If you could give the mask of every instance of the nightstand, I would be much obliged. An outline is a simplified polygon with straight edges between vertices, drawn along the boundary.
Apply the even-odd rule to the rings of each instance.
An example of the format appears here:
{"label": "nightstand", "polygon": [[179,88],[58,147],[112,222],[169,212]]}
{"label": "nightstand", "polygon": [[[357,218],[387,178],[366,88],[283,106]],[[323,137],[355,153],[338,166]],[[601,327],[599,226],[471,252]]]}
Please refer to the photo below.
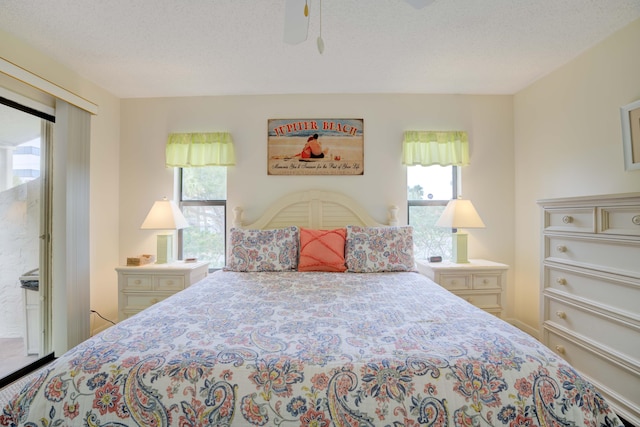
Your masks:
{"label": "nightstand", "polygon": [[506,276],[509,266],[504,264],[485,260],[473,259],[469,263],[459,264],[447,261],[436,263],[429,263],[425,261],[417,261],[418,271],[446,289],[459,296],[476,306],[498,317],[502,317],[504,291],[506,284]]}
{"label": "nightstand", "polygon": [[116,268],[118,275],[118,320],[123,320],[172,295],[206,277],[208,273],[208,262],[199,262],[187,263],[179,261],[168,264],[150,264],[136,267],[124,266]]}

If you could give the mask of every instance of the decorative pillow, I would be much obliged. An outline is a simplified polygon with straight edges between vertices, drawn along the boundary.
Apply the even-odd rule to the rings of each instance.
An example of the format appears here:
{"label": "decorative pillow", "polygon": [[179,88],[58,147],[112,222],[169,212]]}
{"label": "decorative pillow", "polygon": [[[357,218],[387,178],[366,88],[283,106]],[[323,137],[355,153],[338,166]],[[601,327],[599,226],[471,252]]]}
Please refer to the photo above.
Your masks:
{"label": "decorative pillow", "polygon": [[268,230],[251,230],[235,228],[230,229],[230,243],[225,270],[241,272],[270,271],[294,271],[297,266],[299,231],[298,226]]}
{"label": "decorative pillow", "polygon": [[304,228],[300,228],[300,257],[298,265],[298,271],[313,271],[344,272],[346,269],[344,256],[345,252],[346,228],[342,228],[331,230],[316,230]]}
{"label": "decorative pillow", "polygon": [[412,227],[413,226],[374,227],[347,226],[347,237],[345,255],[348,272],[360,272],[415,271],[414,265]]}

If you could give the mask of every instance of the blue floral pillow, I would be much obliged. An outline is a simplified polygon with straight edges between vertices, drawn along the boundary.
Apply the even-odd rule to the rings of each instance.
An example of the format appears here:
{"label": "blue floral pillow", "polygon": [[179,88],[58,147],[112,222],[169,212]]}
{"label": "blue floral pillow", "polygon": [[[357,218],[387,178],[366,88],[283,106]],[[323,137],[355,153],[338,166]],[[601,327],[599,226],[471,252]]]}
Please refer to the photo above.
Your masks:
{"label": "blue floral pillow", "polygon": [[412,226],[374,227],[348,226],[346,239],[345,256],[347,271],[361,273],[401,271],[415,271],[414,264]]}
{"label": "blue floral pillow", "polygon": [[235,228],[230,229],[230,243],[225,270],[240,272],[273,271],[294,271],[297,267],[297,263],[299,239],[299,229],[295,226],[269,230],[251,230]]}

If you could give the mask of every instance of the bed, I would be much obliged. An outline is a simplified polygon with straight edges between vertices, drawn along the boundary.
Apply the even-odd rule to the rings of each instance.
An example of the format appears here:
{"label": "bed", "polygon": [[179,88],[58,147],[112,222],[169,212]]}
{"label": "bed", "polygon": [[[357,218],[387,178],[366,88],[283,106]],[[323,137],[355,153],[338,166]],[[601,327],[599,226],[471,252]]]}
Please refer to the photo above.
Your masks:
{"label": "bed", "polygon": [[[522,331],[456,297],[413,269],[410,226],[382,226],[342,195],[324,192],[307,192],[284,198],[255,222],[242,227],[242,212],[238,209],[230,238],[227,268],[85,341],[36,374],[2,410],[0,425],[181,426],[235,425],[276,426],[416,426],[420,425],[511,426],[623,426],[596,389],[561,358]],[[334,250],[343,241],[343,267]],[[396,218],[391,208],[388,220]]]}

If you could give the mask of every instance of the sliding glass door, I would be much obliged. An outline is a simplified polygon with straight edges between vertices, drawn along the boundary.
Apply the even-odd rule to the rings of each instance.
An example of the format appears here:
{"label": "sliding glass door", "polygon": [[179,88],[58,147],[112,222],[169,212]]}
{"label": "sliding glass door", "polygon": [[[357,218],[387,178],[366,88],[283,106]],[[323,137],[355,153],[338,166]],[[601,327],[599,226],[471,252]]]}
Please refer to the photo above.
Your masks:
{"label": "sliding glass door", "polygon": [[48,352],[43,319],[49,316],[48,308],[42,304],[45,299],[48,266],[49,206],[48,162],[47,155],[52,126],[50,121],[12,107],[0,103],[0,380],[36,361]]}

